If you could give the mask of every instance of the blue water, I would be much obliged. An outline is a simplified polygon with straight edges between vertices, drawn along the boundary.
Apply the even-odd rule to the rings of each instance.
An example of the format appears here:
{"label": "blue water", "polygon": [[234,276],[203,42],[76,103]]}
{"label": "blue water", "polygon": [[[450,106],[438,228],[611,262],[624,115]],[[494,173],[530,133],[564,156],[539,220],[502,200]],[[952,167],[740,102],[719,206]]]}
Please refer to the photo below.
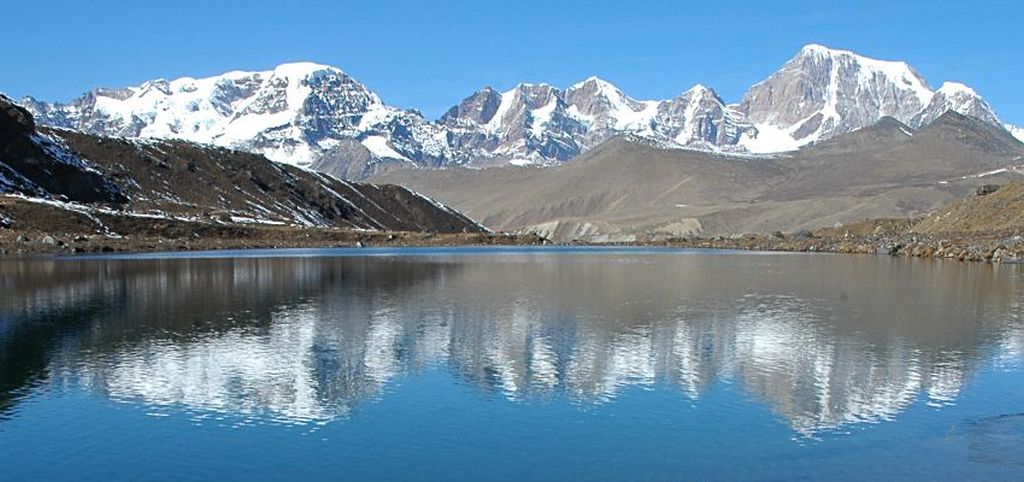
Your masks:
{"label": "blue water", "polygon": [[0,480],[1020,480],[1024,471],[1024,270],[1012,267],[861,256],[783,255],[649,249],[313,250],[0,261]]}

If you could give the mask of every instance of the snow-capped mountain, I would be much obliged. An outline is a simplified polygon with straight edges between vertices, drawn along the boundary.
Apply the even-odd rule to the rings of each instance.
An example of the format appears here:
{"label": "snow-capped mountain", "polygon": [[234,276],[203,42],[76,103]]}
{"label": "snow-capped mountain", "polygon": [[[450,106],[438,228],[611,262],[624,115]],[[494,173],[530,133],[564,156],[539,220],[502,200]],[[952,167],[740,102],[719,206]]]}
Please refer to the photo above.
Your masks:
{"label": "snow-capped mountain", "polygon": [[508,163],[523,164],[536,163],[543,164],[549,161],[564,161],[582,152],[582,138],[586,131],[577,118],[569,115],[564,92],[546,84],[520,84],[514,88],[501,94],[488,87],[476,92],[443,115],[439,122],[451,132],[454,143],[478,164],[501,164]]}
{"label": "snow-capped mountain", "polygon": [[619,134],[630,134],[656,141],[664,146],[717,150],[735,145],[742,134],[753,127],[744,122],[744,116],[728,105],[712,90],[702,85],[697,85],[672,99],[659,101],[633,99],[609,82],[596,77],[592,77],[563,90],[544,84],[521,84],[501,94],[488,87],[472,95],[446,113],[440,120],[459,142],[457,149],[466,149],[475,164],[551,164],[565,161]]}
{"label": "snow-capped mountain", "polygon": [[[231,72],[215,77],[149,81],[138,87],[95,90],[67,104],[52,104],[26,98],[23,102],[41,124],[71,128],[99,134],[132,137],[178,138],[262,153],[272,159],[358,178],[402,165],[431,168],[456,165],[553,164],[564,162],[618,134],[631,134],[667,147],[743,153],[769,153],[786,151],[874,124],[886,116],[918,128],[950,109],[1002,127],[993,109],[969,87],[949,81],[936,91],[907,63],[874,59],[813,44],[804,47],[779,70],[751,87],[738,103],[728,104],[712,89],[699,84],[668,100],[636,100],[605,80],[593,76],[563,90],[546,84],[520,84],[502,93],[487,86],[463,100],[435,121],[426,120],[419,112],[386,105],[377,94],[337,68],[311,63],[295,63],[260,72]],[[1021,129],[1005,126],[1021,138]]]}
{"label": "snow-capped mountain", "polygon": [[370,164],[386,160],[410,162],[426,165],[457,163],[460,157],[448,149],[447,133],[436,124],[426,121],[418,112],[393,108],[384,104],[376,94],[337,68],[311,63],[290,63],[262,72],[231,72],[216,76],[198,79],[187,77],[169,81],[161,79],[118,90],[97,89],[67,104],[47,104],[28,98],[23,102],[42,124],[71,128],[97,134],[131,137],[176,138],[257,152],[277,161],[308,166],[325,156],[363,154]]}
{"label": "snow-capped mountain", "polygon": [[945,82],[933,95],[928,105],[910,120],[909,125],[916,128],[929,124],[947,111],[953,111],[974,117],[995,125],[999,125],[1000,121],[989,104],[982,99],[974,90],[964,84],[953,82]]}
{"label": "snow-capped mountain", "polygon": [[905,123],[929,104],[933,94],[923,78],[906,63],[870,59],[847,51],[830,49],[814,44],[805,47],[779,70],[749,89],[738,107],[757,128],[757,134],[741,139],[740,144],[753,152],[767,152],[791,150],[807,144],[874,124],[883,117],[892,117]]}

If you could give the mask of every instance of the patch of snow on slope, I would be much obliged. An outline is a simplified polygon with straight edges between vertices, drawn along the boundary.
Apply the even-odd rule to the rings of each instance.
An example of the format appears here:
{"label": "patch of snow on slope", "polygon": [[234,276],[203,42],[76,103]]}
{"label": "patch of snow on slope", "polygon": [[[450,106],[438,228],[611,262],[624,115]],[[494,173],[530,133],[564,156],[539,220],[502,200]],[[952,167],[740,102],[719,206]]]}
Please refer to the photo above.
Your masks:
{"label": "patch of snow on slope", "polygon": [[530,130],[532,134],[536,139],[542,136],[544,132],[544,126],[551,121],[554,112],[557,106],[557,98],[553,97],[547,104],[540,108],[536,109],[532,112],[532,120]]}
{"label": "patch of snow on slope", "polygon": [[1009,124],[1005,124],[1004,127],[1007,131],[1017,139],[1022,142],[1024,142],[1024,127],[1021,127]]}
{"label": "patch of snow on slope", "polygon": [[[756,130],[756,134],[749,132],[743,134],[739,141],[739,145],[751,153],[756,154],[766,154],[793,151],[799,149],[804,143],[793,138],[791,134],[794,128],[780,128],[770,124],[759,124],[755,126]],[[801,125],[798,122],[796,126]]]}
{"label": "patch of snow on slope", "polygon": [[503,125],[504,119],[510,108],[514,105],[519,90],[518,86],[501,94],[499,106],[492,118],[485,125],[485,130],[492,133],[501,129]]}
{"label": "patch of snow on slope", "polygon": [[361,144],[367,148],[370,152],[379,157],[384,158],[397,159],[409,162],[412,162],[407,158],[392,148],[386,138],[381,136],[370,136],[360,142]]}

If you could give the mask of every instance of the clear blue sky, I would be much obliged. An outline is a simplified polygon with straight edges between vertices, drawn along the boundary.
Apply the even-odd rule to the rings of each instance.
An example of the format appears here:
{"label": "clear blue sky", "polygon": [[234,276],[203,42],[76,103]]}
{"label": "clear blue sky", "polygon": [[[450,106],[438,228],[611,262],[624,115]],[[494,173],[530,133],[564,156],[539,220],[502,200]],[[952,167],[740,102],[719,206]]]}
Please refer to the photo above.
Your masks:
{"label": "clear blue sky", "polygon": [[943,80],[957,80],[972,86],[994,106],[1003,120],[1024,125],[1024,8],[1022,0],[968,1],[725,1],[488,1],[484,0],[384,1],[243,1],[178,1],[34,0],[4,4],[4,41],[0,46],[0,90],[16,98],[30,94],[43,100],[68,100],[93,87],[134,85],[148,79],[214,75],[229,70],[266,69],[286,61],[309,60],[339,66],[377,92],[391,105],[418,109],[433,118],[485,84],[504,89],[522,81],[545,82],[564,87],[593,74],[603,77],[636,98],[668,98],[699,82],[715,88],[727,101],[737,101],[747,87],[768,75],[806,43],[820,43],[880,58],[907,60],[936,88]]}

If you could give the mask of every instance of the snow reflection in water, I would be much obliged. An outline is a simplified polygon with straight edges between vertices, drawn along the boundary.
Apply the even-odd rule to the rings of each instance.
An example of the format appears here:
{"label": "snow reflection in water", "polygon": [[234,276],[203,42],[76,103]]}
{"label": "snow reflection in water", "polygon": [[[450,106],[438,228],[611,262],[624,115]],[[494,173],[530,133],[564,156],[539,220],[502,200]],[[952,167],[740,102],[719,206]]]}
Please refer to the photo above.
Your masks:
{"label": "snow reflection in water", "polygon": [[771,257],[658,254],[597,254],[557,256],[504,254],[426,257],[166,260],[25,261],[0,263],[0,281],[11,288],[2,295],[3,347],[34,347],[38,360],[27,371],[4,367],[4,412],[17,404],[17,392],[37,382],[83,387],[125,403],[189,410],[198,421],[237,416],[242,422],[324,423],[349,417],[362,402],[386,395],[390,383],[434,366],[449,370],[465,382],[518,402],[564,396],[584,405],[611,403],[628,387],[670,386],[695,401],[718,382],[733,382],[785,419],[796,433],[810,435],[854,424],[893,420],[919,399],[935,408],[955,403],[967,380],[986,363],[1019,364],[1024,338],[1019,312],[1019,272],[1013,268],[854,257]]}

